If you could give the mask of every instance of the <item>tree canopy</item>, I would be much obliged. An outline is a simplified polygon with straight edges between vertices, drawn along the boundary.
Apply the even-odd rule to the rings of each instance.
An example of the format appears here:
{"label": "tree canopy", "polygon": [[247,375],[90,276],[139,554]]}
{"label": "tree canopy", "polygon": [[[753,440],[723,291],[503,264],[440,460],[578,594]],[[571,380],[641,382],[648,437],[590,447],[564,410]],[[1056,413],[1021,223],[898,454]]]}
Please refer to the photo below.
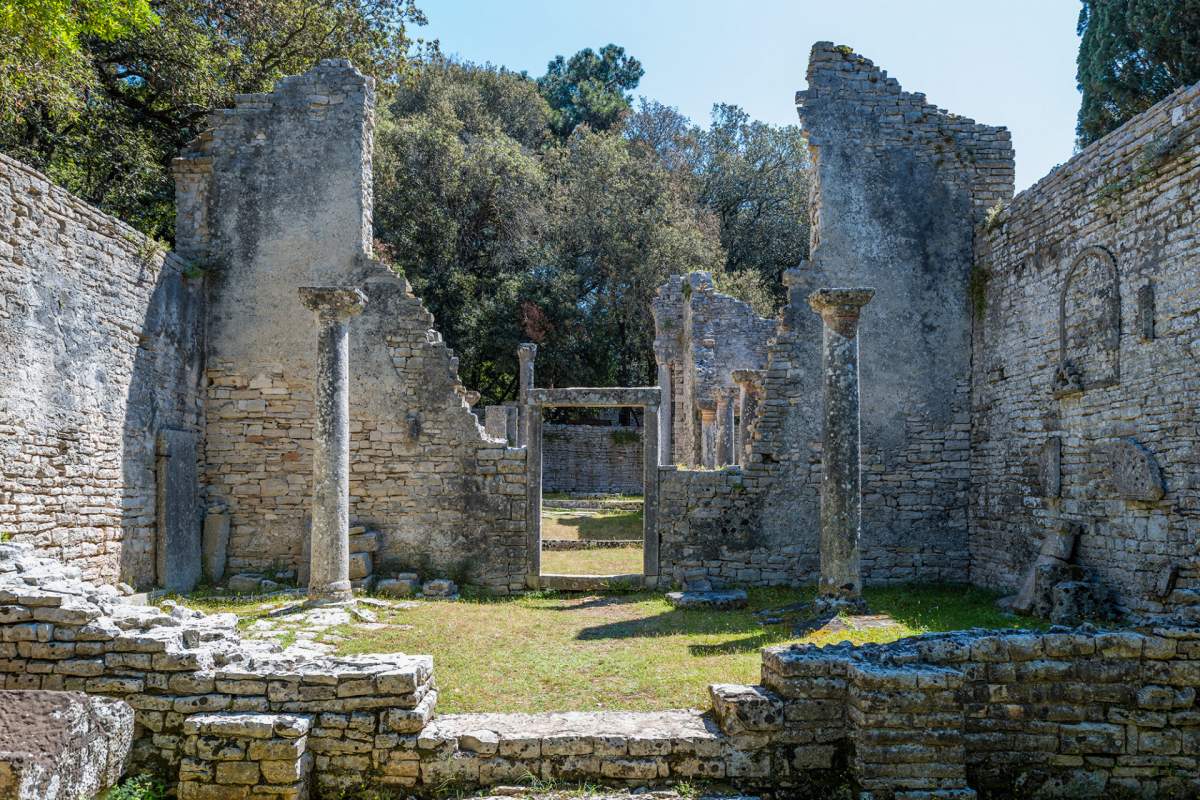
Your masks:
{"label": "tree canopy", "polygon": [[567,59],[560,55],[549,62],[546,74],[538,79],[538,84],[552,111],[551,125],[555,133],[565,137],[583,123],[598,131],[608,130],[614,127],[630,109],[631,96],[627,93],[636,87],[644,73],[641,63],[631,56],[626,56],[624,48],[609,43],[597,53],[588,47]]}
{"label": "tree canopy", "polygon": [[1077,131],[1080,146],[1095,141],[1179,88],[1200,81],[1200,0],[1083,0],[1077,29],[1081,39],[1078,57],[1077,82],[1082,95]]}

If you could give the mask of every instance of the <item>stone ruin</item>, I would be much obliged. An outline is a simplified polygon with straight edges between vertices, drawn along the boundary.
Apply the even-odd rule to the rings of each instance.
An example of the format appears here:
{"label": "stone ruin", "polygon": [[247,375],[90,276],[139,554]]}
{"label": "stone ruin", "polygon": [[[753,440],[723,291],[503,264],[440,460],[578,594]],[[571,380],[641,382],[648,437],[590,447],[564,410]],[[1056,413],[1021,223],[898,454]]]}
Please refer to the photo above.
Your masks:
{"label": "stone ruin", "polygon": [[[661,413],[648,415],[646,585],[697,588],[811,584],[844,568],[836,587],[933,580],[1017,591],[1012,604],[1069,623],[1118,612],[1136,629],[927,635],[883,646],[765,649],[761,686],[713,686],[711,712],[437,716],[432,662],[427,656],[311,657],[240,639],[231,618],[119,603],[130,586],[188,591],[197,581],[303,579],[311,556],[316,403],[312,318],[296,295],[301,285],[360,289],[367,303],[348,331],[346,525],[350,581],[414,583],[413,563],[465,570],[479,587],[505,594],[537,584],[543,404],[599,390],[535,390],[532,346],[523,347],[517,406],[478,414],[452,354],[406,281],[370,256],[373,83],[344,61],[327,61],[261,95],[239,96],[177,160],[177,251],[168,252],[14,160],[0,155],[0,532],[0,669],[3,709],[24,708],[18,738],[0,736],[0,796],[48,797],[110,785],[126,764],[158,771],[183,798],[324,796],[363,785],[429,793],[447,785],[490,786],[525,777],[642,785],[718,778],[742,789],[816,795],[849,784],[868,797],[1008,797],[1013,792],[1195,794],[1200,755],[1200,593],[1196,468],[1197,209],[1200,181],[1200,85],[1179,90],[1014,197],[1010,134],[937,108],[849,49],[818,42],[797,105],[815,163],[811,260],[785,273],[788,301],[778,321],[760,319],[701,274],[672,277],[654,303],[659,387],[622,388]],[[876,289],[855,336],[860,375],[857,492],[832,453],[851,435],[830,428],[815,291],[851,285]],[[834,564],[826,530],[852,546]],[[823,485],[850,486],[849,506]]]}

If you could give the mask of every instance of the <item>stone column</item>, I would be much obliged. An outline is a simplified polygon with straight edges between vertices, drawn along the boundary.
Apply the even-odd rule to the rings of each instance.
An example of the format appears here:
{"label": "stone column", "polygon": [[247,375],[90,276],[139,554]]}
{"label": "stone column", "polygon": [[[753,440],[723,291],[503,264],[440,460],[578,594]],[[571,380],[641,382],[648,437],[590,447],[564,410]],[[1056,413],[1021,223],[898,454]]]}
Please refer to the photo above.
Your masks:
{"label": "stone column", "polygon": [[[660,452],[659,440],[649,435],[643,435],[643,494],[644,502],[643,513],[644,525],[643,572],[645,585],[649,588],[657,587],[659,578],[659,539],[657,527],[659,463],[664,459]],[[644,407],[645,423],[644,430],[649,432],[661,413],[662,406],[651,406]]]}
{"label": "stone column", "polygon": [[672,401],[672,372],[670,364],[659,358],[657,369],[658,384],[661,392],[662,399],[658,414],[658,450],[660,463],[665,464],[673,463],[672,433],[671,427],[672,423],[671,405]]}
{"label": "stone column", "polygon": [[535,361],[537,350],[537,345],[533,343],[523,343],[518,346],[519,369],[519,395],[518,399],[519,413],[517,446],[524,446],[528,445],[529,423],[528,392],[534,387],[535,379]]}
{"label": "stone column", "polygon": [[753,434],[757,425],[764,393],[765,370],[735,370],[732,374],[733,379],[739,386],[740,391],[739,404],[740,413],[735,451],[736,464],[749,465],[753,441]]}
{"label": "stone column", "polygon": [[717,399],[716,418],[717,432],[715,466],[720,467],[734,463],[733,445],[734,435],[734,414],[733,389],[723,387],[717,390]]}
{"label": "stone column", "polygon": [[817,607],[831,610],[841,607],[862,608],[859,539],[861,531],[861,446],[860,437],[858,320],[861,310],[874,296],[871,288],[824,288],[809,295],[809,304],[824,322],[822,358],[824,397],[823,476],[820,497],[820,577]]}
{"label": "stone column", "polygon": [[717,439],[716,422],[716,409],[701,407],[700,411],[701,421],[701,466],[707,468],[714,468],[716,460],[716,443]]}
{"label": "stone column", "polygon": [[308,597],[313,603],[346,601],[352,598],[349,566],[349,319],[363,309],[367,298],[358,288],[300,287],[299,292],[302,304],[317,313],[318,331],[316,376],[314,390],[313,472],[314,478]]}

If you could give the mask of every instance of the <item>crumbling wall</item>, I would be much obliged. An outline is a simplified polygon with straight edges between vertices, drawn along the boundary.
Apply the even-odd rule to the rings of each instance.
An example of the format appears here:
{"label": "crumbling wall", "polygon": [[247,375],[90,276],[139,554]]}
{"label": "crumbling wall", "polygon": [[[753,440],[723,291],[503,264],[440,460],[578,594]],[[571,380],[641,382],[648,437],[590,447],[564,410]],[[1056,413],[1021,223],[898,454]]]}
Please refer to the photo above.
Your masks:
{"label": "crumbling wall", "polygon": [[1014,587],[1036,554],[1045,532],[1071,524],[1082,526],[1075,559],[1116,592],[1121,606],[1143,613],[1157,613],[1178,603],[1179,591],[1200,585],[1196,546],[1200,533],[1200,487],[1196,480],[1200,446],[1197,430],[1200,292],[1200,85],[1179,91],[1089,147],[1020,195],[979,229],[975,257],[976,313],[972,393],[971,580],[990,587]]}
{"label": "crumbling wall", "polygon": [[[970,428],[971,313],[969,291],[974,227],[997,202],[1012,196],[1013,154],[1008,131],[980,124],[929,105],[922,94],[903,92],[897,81],[848,48],[821,42],[813,46],[808,72],[808,90],[797,93],[798,112],[814,158],[812,261],[793,275],[789,320],[799,333],[800,363],[819,363],[820,326],[804,300],[819,286],[872,286],[876,297],[863,311],[860,328],[863,468],[863,570],[866,580],[966,579]],[[819,380],[805,386],[805,394],[820,397]]]}
{"label": "crumbling wall", "polygon": [[305,284],[361,286],[368,298],[365,312],[350,323],[351,518],[382,533],[379,560],[397,565],[469,570],[474,581],[503,592],[524,586],[526,507],[524,452],[487,437],[465,402],[455,359],[406,281],[371,259],[371,146],[374,84],[345,61],[330,60],[302,75],[282,80],[270,95],[239,96],[236,107],[214,115],[211,126],[176,163],[180,248],[211,267],[205,472],[210,500],[228,505],[232,528],[229,547],[229,570],[297,565],[302,557],[311,491],[311,439],[315,336],[313,316],[300,305],[296,289]]}
{"label": "crumbling wall", "polygon": [[643,428],[634,426],[612,426],[544,423],[543,428],[543,492],[617,493],[641,495],[643,486]]}
{"label": "crumbling wall", "polygon": [[658,291],[652,305],[655,322],[655,350],[658,363],[669,365],[671,377],[672,453],[660,460],[692,467],[701,463],[700,409],[716,410],[718,392],[736,388],[730,373],[739,369],[759,370],[765,368],[770,339],[775,333],[776,321],[759,318],[747,303],[717,291],[709,274],[704,271],[672,276]]}
{"label": "crumbling wall", "polygon": [[0,376],[0,531],[80,567],[92,579],[148,586],[155,582],[156,496],[156,440],[161,431],[175,429],[197,435],[202,423],[200,396],[203,318],[199,280],[187,278],[188,264],[127,225],[96,210],[21,163],[0,154]]}

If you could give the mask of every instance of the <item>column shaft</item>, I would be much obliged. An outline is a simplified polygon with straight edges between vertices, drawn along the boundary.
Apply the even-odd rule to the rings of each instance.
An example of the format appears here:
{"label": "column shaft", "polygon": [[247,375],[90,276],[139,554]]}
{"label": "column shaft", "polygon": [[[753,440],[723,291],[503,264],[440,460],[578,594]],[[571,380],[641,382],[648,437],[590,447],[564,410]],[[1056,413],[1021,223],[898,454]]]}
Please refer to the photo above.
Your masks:
{"label": "column shaft", "polygon": [[349,318],[362,309],[365,297],[359,290],[322,287],[302,287],[300,293],[304,305],[317,312],[318,330],[316,374],[314,388],[313,469],[314,481],[310,546],[309,599],[315,602],[343,601],[352,598],[349,567]]}
{"label": "column shaft", "polygon": [[859,545],[861,529],[861,445],[860,440],[858,315],[874,293],[868,289],[822,289],[810,296],[809,303],[821,315],[824,322],[822,357],[824,403],[823,478],[821,488],[820,572],[819,599],[841,604],[861,605],[861,567]]}
{"label": "column shaft", "polygon": [[529,419],[530,411],[527,400],[529,391],[535,386],[535,361],[537,350],[537,345],[533,343],[523,343],[518,347],[519,369],[519,394],[518,401],[519,413],[517,446],[527,446],[529,437]]}

